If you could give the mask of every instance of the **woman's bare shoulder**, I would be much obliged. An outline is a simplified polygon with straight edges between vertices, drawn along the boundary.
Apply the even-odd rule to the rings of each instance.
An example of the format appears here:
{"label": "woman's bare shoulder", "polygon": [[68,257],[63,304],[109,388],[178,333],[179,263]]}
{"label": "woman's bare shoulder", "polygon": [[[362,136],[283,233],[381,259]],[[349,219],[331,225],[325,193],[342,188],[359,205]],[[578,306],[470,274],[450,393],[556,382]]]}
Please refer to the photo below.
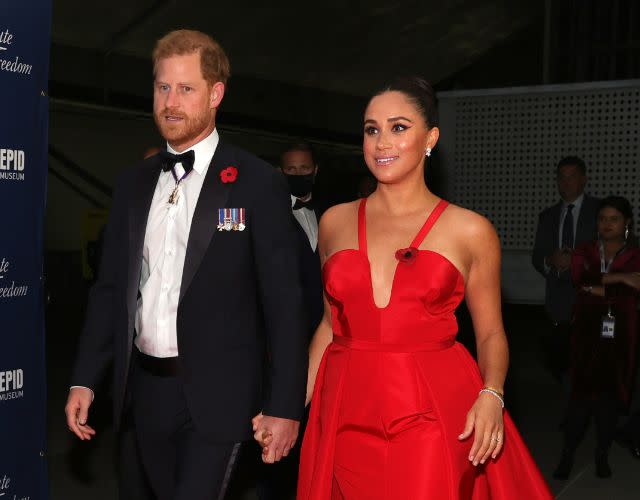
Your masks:
{"label": "woman's bare shoulder", "polygon": [[447,209],[448,227],[453,227],[460,237],[466,238],[472,238],[493,239],[498,237],[494,226],[486,217],[474,211],[454,204],[450,204]]}
{"label": "woman's bare shoulder", "polygon": [[348,232],[353,231],[352,227],[357,224],[357,219],[358,201],[335,205],[324,212],[319,223],[319,245],[323,254],[327,252],[344,238]]}
{"label": "woman's bare shoulder", "polygon": [[346,218],[354,217],[357,212],[357,209],[359,204],[359,200],[338,204],[331,207],[324,212],[320,220],[319,227],[320,225],[320,230],[330,231],[337,225],[342,225]]}

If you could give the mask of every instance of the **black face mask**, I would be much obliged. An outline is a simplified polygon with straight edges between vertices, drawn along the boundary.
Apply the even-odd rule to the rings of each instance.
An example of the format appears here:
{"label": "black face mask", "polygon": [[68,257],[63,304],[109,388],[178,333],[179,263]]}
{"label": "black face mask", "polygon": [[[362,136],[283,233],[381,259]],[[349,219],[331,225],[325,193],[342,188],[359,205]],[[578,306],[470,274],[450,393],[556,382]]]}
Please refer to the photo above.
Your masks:
{"label": "black face mask", "polygon": [[305,196],[311,193],[313,186],[314,178],[315,174],[298,175],[284,174],[289,184],[291,194],[296,197],[300,198]]}

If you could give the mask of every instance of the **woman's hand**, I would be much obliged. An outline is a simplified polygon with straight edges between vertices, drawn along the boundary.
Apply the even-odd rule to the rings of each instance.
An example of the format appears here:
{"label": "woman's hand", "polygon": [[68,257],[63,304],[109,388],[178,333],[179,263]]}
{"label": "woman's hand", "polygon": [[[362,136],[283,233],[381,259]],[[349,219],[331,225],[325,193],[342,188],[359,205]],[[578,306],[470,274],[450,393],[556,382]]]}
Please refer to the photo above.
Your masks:
{"label": "woman's hand", "polygon": [[621,273],[605,273],[602,277],[602,283],[603,285],[612,284],[623,283],[624,281],[624,275]]}
{"label": "woman's hand", "polygon": [[604,297],[605,295],[605,290],[604,285],[596,285],[594,286],[583,286],[581,289],[582,292],[595,296]]}
{"label": "woman's hand", "polygon": [[495,396],[489,393],[481,393],[468,413],[465,428],[458,438],[460,440],[466,440],[473,432],[474,436],[474,441],[469,455],[469,459],[475,467],[479,464],[484,464],[489,457],[495,459],[502,449],[504,440],[504,434],[503,411],[501,403]]}
{"label": "woman's hand", "polygon": [[264,450],[272,440],[272,434],[267,430],[262,430],[258,431],[261,423],[264,417],[263,413],[261,412],[252,419],[252,426],[254,433],[254,438],[263,449]]}

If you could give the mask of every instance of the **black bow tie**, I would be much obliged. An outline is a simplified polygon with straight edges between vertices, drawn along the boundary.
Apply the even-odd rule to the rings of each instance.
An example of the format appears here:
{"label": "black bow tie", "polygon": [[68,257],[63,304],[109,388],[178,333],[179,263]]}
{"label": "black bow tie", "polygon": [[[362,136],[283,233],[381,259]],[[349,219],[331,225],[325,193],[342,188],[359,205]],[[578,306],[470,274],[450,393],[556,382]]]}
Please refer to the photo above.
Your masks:
{"label": "black bow tie", "polygon": [[313,210],[313,203],[312,199],[310,199],[306,201],[296,198],[296,200],[293,207],[293,210],[298,210],[304,208],[306,208],[310,210]]}
{"label": "black bow tie", "polygon": [[195,159],[195,153],[192,149],[186,152],[181,154],[173,154],[167,151],[161,151],[160,156],[162,160],[162,170],[166,172],[168,171],[172,171],[174,166],[180,162],[185,172],[185,177],[192,170]]}

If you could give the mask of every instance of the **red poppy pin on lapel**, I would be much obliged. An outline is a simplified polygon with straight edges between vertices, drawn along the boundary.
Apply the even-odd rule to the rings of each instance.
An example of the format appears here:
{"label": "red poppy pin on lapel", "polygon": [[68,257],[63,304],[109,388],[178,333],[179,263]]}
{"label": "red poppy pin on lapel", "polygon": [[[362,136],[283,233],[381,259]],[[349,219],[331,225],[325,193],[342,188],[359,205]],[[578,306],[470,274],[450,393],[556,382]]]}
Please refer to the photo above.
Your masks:
{"label": "red poppy pin on lapel", "polygon": [[233,166],[229,166],[222,170],[220,174],[221,181],[226,184],[229,183],[233,183],[236,181],[238,174],[238,169]]}

